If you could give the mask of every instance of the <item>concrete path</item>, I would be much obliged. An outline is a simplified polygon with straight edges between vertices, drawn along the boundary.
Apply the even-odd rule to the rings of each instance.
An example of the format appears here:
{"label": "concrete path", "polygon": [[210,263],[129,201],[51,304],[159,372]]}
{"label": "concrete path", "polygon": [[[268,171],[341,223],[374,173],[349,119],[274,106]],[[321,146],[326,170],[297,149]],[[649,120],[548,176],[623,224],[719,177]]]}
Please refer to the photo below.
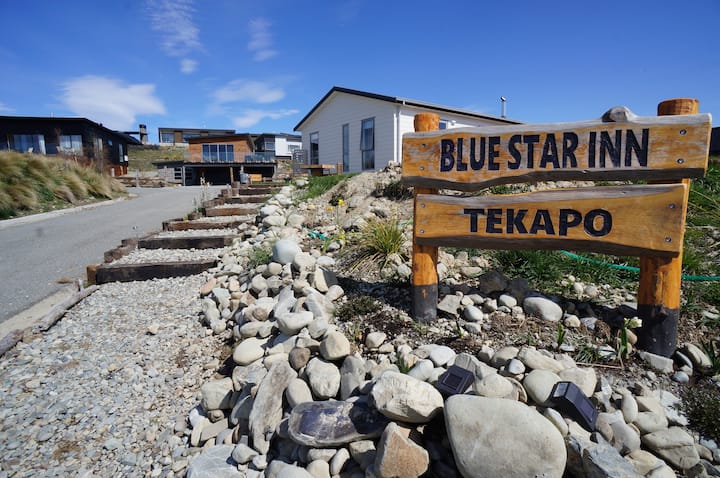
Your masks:
{"label": "concrete path", "polygon": [[[103,262],[104,252],[118,245],[122,239],[139,236],[162,229],[162,221],[182,217],[193,210],[194,205],[200,202],[203,192],[200,186],[168,188],[128,188],[132,198],[104,202],[86,206],[2,221],[0,221],[0,324],[20,313],[13,321],[13,328],[22,328],[25,321],[33,318],[73,292],[78,279],[84,280],[86,266]],[[215,198],[223,187],[214,185],[207,192],[207,199]],[[5,324],[1,332],[11,324]],[[31,311],[34,304],[38,310]]]}

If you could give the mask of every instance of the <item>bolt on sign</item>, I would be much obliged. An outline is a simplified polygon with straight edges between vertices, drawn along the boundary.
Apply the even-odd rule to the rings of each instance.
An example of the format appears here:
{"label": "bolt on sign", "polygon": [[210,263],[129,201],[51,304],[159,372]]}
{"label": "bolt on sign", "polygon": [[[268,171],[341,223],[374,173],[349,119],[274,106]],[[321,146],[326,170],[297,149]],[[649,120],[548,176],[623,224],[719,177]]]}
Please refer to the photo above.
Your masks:
{"label": "bolt on sign", "polygon": [[[403,138],[403,182],[409,186],[473,191],[500,184],[545,180],[553,181],[566,180],[606,181],[617,180],[665,180],[704,176],[707,165],[711,119],[709,114],[648,117],[636,117],[625,107],[616,107],[607,112],[602,119],[586,122],[481,127],[405,134]],[[681,252],[687,197],[687,184],[627,185],[556,190],[513,195],[460,197],[419,193],[416,198],[414,239],[418,244],[501,249],[562,249],[589,250],[619,255],[647,255],[676,256]]]}

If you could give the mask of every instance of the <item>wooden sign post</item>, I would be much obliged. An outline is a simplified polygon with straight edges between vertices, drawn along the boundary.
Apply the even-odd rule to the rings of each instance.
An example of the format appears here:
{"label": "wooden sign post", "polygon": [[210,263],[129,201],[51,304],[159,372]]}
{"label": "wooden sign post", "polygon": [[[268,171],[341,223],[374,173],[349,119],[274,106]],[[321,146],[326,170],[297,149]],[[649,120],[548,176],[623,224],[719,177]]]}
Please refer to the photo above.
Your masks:
{"label": "wooden sign post", "polygon": [[[426,114],[416,116],[416,131],[403,136],[403,183],[415,187],[413,254],[413,316],[418,321],[433,320],[437,313],[437,246],[454,246],[487,249],[571,249],[647,257],[645,280],[641,277],[639,314],[648,318],[647,335],[643,342],[649,350],[667,355],[674,351],[674,337],[666,320],[679,310],[679,268],[675,279],[675,273],[653,272],[672,262],[681,263],[689,182],[686,178],[704,176],[707,167],[711,121],[710,115],[696,114],[677,116],[637,117],[624,107],[615,107],[594,121],[530,125],[494,126],[437,131],[437,120]],[[462,197],[438,195],[439,188],[474,191],[494,185],[543,180],[632,180],[656,181],[685,180],[681,183],[564,189],[513,195]],[[657,339],[660,329],[667,339]]]}
{"label": "wooden sign post", "polygon": [[[415,220],[414,225],[412,260],[412,274],[413,314],[416,320],[423,322],[428,322],[437,318],[438,283],[437,266],[438,250],[437,246],[423,245],[416,242],[418,224]],[[414,117],[414,128],[416,132],[422,132],[435,131],[439,129],[439,115],[431,113],[420,113]],[[417,187],[414,190],[414,218],[419,216],[417,196],[421,194],[437,194],[437,189]]]}
{"label": "wooden sign post", "polygon": [[[638,333],[638,344],[640,348],[659,355],[669,356],[676,350],[677,332],[680,310],[682,263],[682,241],[678,255],[674,257],[646,256],[640,257],[640,279],[638,291],[638,315],[642,320],[642,325]],[[682,115],[697,114],[699,110],[699,102],[694,99],[675,99],[662,102],[658,106],[658,115]],[[682,179],[682,183],[686,186],[686,194],[689,193],[690,179]]]}

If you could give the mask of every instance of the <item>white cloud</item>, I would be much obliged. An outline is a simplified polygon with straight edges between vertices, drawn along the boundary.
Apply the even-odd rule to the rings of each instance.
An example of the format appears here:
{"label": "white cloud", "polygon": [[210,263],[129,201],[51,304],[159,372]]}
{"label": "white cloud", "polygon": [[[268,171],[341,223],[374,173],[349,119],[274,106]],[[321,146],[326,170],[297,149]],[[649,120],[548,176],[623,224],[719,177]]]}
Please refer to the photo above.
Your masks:
{"label": "white cloud", "polygon": [[103,124],[109,128],[119,130],[129,130],[137,127],[137,121],[136,116],[142,114],[165,114],[166,110],[161,100],[155,96],[155,84],[126,84],[119,80],[105,77],[88,75],[69,80],[63,84],[63,102],[73,113]]}
{"label": "white cloud", "polygon": [[278,51],[273,48],[273,41],[270,29],[271,23],[262,18],[257,18],[250,21],[249,30],[250,28],[250,40],[248,44],[248,50],[254,53],[253,61],[264,61],[277,55]]}
{"label": "white cloud", "polygon": [[216,91],[214,94],[215,99],[218,104],[246,101],[250,102],[263,104],[276,102],[284,98],[285,94],[283,89],[272,85],[268,83],[252,80],[238,79],[230,82]]}
{"label": "white cloud", "polygon": [[[193,21],[195,10],[193,6],[193,0],[148,0],[147,5],[152,29],[160,33],[161,37],[161,48],[168,55],[172,57],[181,57],[186,56],[191,52],[203,49],[199,37],[200,30]],[[181,71],[186,74],[194,72],[197,64],[194,60],[185,59],[181,60]]]}
{"label": "white cloud", "polygon": [[10,107],[9,107],[2,102],[0,102],[0,114],[10,114],[14,112],[14,109]]}
{"label": "white cloud", "polygon": [[194,60],[190,59],[184,59],[182,60],[181,61],[181,72],[187,74],[194,72],[197,68],[198,62]]}
{"label": "white cloud", "polygon": [[233,118],[233,123],[236,128],[248,128],[255,125],[265,118],[269,118],[275,120],[285,117],[294,115],[299,113],[299,110],[294,109],[274,110],[266,110],[250,109],[242,112],[242,115]]}

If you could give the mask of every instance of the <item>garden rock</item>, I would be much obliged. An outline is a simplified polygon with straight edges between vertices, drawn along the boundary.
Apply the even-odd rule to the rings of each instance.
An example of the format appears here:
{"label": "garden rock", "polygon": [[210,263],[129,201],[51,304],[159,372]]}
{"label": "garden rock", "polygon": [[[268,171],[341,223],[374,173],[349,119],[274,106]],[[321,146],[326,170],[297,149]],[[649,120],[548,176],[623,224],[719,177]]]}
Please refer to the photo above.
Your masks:
{"label": "garden rock", "polygon": [[370,407],[366,397],[347,401],[327,401],[302,403],[293,408],[288,419],[288,431],[291,439],[298,444],[311,447],[323,448],[340,446],[354,441],[379,437],[389,422],[387,418]]}
{"label": "garden rock", "polygon": [[504,399],[478,397],[467,395],[453,395],[446,402],[444,412],[448,436],[458,468],[464,477],[515,476],[528,476],[563,477],[566,461],[566,453],[564,439],[551,422],[535,411],[521,403]]}
{"label": "garden rock", "polygon": [[396,372],[389,371],[382,374],[373,385],[371,392],[371,398],[376,408],[383,414],[392,419],[410,423],[427,423],[443,408],[443,399],[439,392],[431,385],[409,376]]}
{"label": "garden rock", "polygon": [[535,316],[544,320],[552,322],[558,322],[563,317],[563,310],[559,305],[547,298],[539,296],[532,296],[524,299],[523,304],[523,308],[526,314]]}
{"label": "garden rock", "polygon": [[429,456],[426,450],[409,439],[400,431],[400,427],[395,423],[391,422],[385,429],[378,443],[374,465],[374,472],[380,478],[416,478],[424,474],[429,466]]}

